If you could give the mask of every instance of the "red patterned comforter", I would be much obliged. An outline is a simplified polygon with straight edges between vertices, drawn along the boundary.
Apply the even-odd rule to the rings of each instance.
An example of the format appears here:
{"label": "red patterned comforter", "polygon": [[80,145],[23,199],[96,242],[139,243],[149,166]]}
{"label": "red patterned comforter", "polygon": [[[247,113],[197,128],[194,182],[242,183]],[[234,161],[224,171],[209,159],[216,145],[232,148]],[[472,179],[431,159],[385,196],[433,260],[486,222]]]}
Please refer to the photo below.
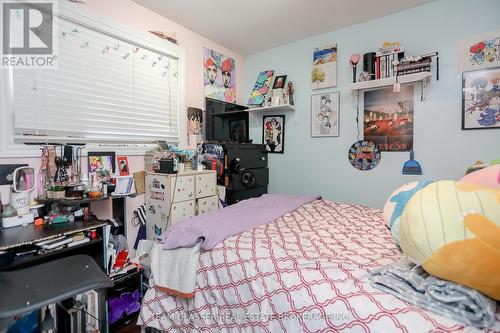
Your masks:
{"label": "red patterned comforter", "polygon": [[[382,220],[381,211],[355,205],[318,200],[286,215],[271,223],[229,238],[211,250],[202,253],[200,257],[200,268],[197,275],[197,287],[194,299],[177,299],[153,288],[149,289],[144,298],[138,323],[170,332],[327,332],[345,331],[360,332],[411,332],[462,331],[463,327],[457,322],[407,304],[390,295],[372,288],[368,281],[368,271],[378,266],[400,259],[401,255]],[[500,331],[500,314],[497,313],[496,331]]]}

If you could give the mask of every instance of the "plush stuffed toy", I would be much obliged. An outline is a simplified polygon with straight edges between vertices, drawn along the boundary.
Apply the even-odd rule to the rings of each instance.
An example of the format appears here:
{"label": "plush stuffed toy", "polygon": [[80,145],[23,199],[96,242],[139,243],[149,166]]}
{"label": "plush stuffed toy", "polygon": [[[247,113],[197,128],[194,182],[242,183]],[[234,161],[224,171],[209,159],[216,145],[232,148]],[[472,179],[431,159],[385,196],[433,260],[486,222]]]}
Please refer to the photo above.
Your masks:
{"label": "plush stuffed toy", "polygon": [[386,224],[391,230],[391,234],[395,241],[399,245],[400,243],[399,239],[400,219],[403,211],[406,205],[413,195],[418,191],[426,186],[432,182],[430,181],[415,181],[403,185],[397,189],[391,194],[386,203],[383,210],[383,217]]}
{"label": "plush stuffed toy", "polygon": [[472,184],[481,185],[493,188],[500,189],[500,164],[495,164],[497,165],[492,165],[487,167],[470,173],[461,178],[459,182]]}
{"label": "plush stuffed toy", "polygon": [[421,264],[428,273],[443,279],[453,281],[480,291],[496,300],[500,300],[500,190],[481,186],[450,181],[437,181],[416,192],[406,206],[402,214],[400,224],[400,242],[403,252],[413,261],[417,264]]}

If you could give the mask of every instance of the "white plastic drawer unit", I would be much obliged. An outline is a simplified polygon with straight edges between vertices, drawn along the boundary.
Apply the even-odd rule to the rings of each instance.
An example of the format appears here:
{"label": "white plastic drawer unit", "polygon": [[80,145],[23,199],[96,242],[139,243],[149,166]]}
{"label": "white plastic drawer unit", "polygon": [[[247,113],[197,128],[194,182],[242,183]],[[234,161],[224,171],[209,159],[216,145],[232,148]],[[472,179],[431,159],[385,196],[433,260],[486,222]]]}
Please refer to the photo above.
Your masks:
{"label": "white plastic drawer unit", "polygon": [[169,220],[171,225],[188,218],[194,217],[196,214],[196,209],[195,200],[189,200],[187,201],[179,202],[172,204],[171,211],[171,215]]}
{"label": "white plastic drawer unit", "polygon": [[175,203],[175,202],[179,202],[189,200],[195,200],[195,176],[191,175],[178,175],[169,177],[170,182],[171,196],[171,201]]}
{"label": "white plastic drawer unit", "polygon": [[198,199],[197,202],[198,214],[202,214],[211,212],[216,211],[219,209],[219,200],[217,195],[212,196]]}
{"label": "white plastic drawer unit", "polygon": [[216,190],[217,183],[216,176],[216,172],[205,172],[195,176],[196,178],[196,186],[195,184],[196,192],[196,198],[201,198],[216,195],[217,191]]}

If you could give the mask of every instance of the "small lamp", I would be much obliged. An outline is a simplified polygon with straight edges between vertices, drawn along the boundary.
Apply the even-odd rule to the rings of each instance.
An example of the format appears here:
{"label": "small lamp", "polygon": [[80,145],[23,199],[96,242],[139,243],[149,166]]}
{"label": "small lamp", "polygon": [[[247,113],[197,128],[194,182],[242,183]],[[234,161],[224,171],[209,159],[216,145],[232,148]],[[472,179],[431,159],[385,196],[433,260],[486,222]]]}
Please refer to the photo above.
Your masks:
{"label": "small lamp", "polygon": [[353,68],[353,83],[356,83],[356,68],[357,64],[359,61],[361,57],[361,55],[359,54],[352,54],[350,57],[349,62],[350,64]]}

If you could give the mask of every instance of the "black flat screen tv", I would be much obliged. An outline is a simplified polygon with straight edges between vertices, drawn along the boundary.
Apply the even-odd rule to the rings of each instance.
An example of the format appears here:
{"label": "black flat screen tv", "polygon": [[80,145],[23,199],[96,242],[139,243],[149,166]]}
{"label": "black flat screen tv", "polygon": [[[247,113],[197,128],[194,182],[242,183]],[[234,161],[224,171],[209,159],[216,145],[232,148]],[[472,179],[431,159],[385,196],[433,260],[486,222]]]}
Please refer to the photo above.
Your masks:
{"label": "black flat screen tv", "polygon": [[244,143],[249,142],[249,122],[248,107],[232,103],[217,100],[210,98],[206,98],[205,104],[206,110],[206,137],[207,141],[234,142]]}

